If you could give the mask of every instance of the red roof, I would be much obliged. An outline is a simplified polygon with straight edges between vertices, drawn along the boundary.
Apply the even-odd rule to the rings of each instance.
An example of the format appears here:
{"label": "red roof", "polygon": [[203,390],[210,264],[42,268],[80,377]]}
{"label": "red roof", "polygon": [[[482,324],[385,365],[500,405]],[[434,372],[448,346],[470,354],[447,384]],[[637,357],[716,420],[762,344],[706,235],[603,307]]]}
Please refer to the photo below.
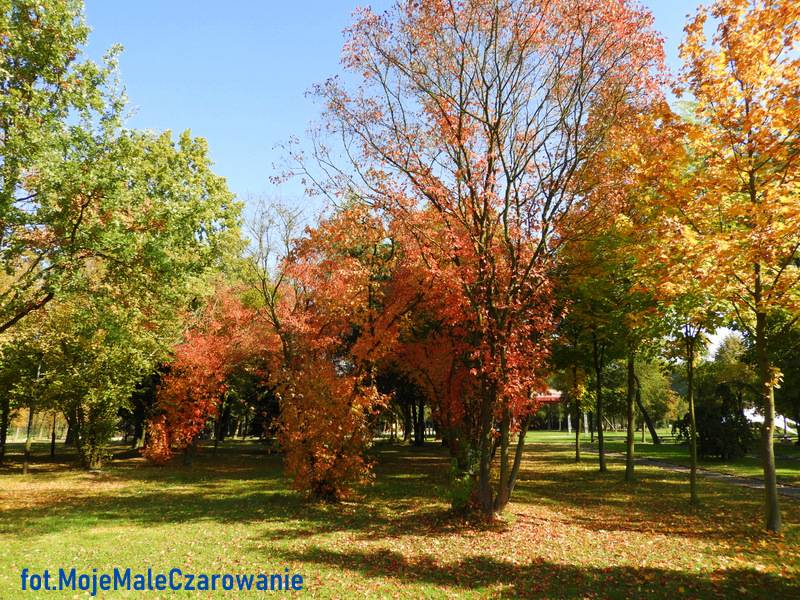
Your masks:
{"label": "red roof", "polygon": [[537,401],[542,404],[553,403],[557,403],[561,401],[562,395],[560,391],[554,389],[550,389],[544,393],[538,393],[536,397]]}

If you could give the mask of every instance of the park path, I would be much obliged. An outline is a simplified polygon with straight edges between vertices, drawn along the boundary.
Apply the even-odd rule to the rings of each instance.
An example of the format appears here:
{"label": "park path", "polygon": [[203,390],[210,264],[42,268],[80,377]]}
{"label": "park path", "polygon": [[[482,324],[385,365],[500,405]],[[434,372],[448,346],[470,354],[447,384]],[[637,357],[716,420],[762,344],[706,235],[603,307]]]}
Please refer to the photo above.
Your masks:
{"label": "park path", "polygon": [[[697,472],[700,476],[732,485],[754,489],[763,490],[764,484],[762,479],[732,475],[709,470],[698,467]],[[685,466],[654,459],[638,457],[634,459],[636,463],[664,469],[669,471],[689,474],[690,468]],[[782,496],[794,499],[800,502],[800,486],[783,484],[778,483],[778,493]],[[615,452],[606,452],[607,457],[624,460],[626,454]],[[588,450],[593,454],[598,454],[595,449]]]}

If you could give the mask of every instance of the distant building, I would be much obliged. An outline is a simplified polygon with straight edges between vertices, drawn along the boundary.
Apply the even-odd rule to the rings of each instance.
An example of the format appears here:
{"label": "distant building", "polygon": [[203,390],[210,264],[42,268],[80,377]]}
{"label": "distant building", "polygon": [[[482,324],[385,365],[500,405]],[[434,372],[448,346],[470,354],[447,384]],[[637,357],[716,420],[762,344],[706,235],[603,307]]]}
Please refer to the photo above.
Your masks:
{"label": "distant building", "polygon": [[559,391],[551,388],[546,392],[541,393],[537,393],[536,397],[537,401],[541,404],[548,404],[557,403],[561,401],[562,397],[562,393]]}

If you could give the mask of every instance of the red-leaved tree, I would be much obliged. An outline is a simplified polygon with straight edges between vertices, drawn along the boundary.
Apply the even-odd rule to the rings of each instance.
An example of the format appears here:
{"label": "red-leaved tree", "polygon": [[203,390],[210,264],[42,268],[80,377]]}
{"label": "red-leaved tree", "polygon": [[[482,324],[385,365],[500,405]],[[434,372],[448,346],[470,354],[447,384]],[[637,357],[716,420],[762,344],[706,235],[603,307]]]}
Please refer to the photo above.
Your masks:
{"label": "red-leaved tree", "polygon": [[240,290],[219,286],[191,329],[187,332],[183,341],[175,347],[173,359],[158,391],[157,402],[158,415],[148,425],[148,438],[143,455],[154,463],[163,463],[171,458],[175,450],[185,450],[189,459],[197,438],[210,420],[216,417],[220,400],[227,390],[226,381],[235,370],[258,364],[253,359],[265,355],[270,342],[269,332],[254,318],[254,311],[245,307],[239,296]]}
{"label": "red-leaved tree", "polygon": [[[604,146],[606,134],[619,116],[658,88],[653,74],[662,64],[661,40],[651,31],[652,16],[629,1],[579,0],[468,0],[460,3],[435,0],[423,2],[399,2],[382,16],[362,9],[348,30],[343,59],[345,68],[362,81],[351,90],[338,80],[329,80],[316,90],[326,104],[324,133],[331,134],[342,144],[315,143],[316,158],[328,177],[314,177],[314,169],[302,161],[300,170],[327,195],[336,198],[354,197],[375,208],[416,244],[433,290],[453,299],[436,318],[446,325],[458,325],[465,333],[464,363],[474,380],[466,405],[478,426],[468,443],[477,457],[476,501],[488,517],[504,509],[513,489],[525,436],[522,428],[513,462],[510,456],[511,433],[531,406],[535,391],[541,388],[554,324],[551,273],[566,235],[561,220],[584,195],[578,176],[583,165]],[[493,485],[492,467],[499,449],[499,485]]]}

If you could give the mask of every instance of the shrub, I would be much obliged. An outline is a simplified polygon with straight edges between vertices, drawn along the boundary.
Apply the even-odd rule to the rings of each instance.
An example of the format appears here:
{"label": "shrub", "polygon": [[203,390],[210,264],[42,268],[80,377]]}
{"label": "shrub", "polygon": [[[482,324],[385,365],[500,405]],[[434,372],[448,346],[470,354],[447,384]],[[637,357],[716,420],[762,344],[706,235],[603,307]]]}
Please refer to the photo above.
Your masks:
{"label": "shrub", "polygon": [[[696,409],[696,416],[698,443],[698,455],[704,458],[714,457],[724,460],[731,460],[743,457],[749,450],[754,440],[753,428],[741,411],[730,409],[724,404],[711,406],[699,405]],[[688,441],[690,429],[689,414],[673,423],[673,433],[677,433],[678,440]]]}

